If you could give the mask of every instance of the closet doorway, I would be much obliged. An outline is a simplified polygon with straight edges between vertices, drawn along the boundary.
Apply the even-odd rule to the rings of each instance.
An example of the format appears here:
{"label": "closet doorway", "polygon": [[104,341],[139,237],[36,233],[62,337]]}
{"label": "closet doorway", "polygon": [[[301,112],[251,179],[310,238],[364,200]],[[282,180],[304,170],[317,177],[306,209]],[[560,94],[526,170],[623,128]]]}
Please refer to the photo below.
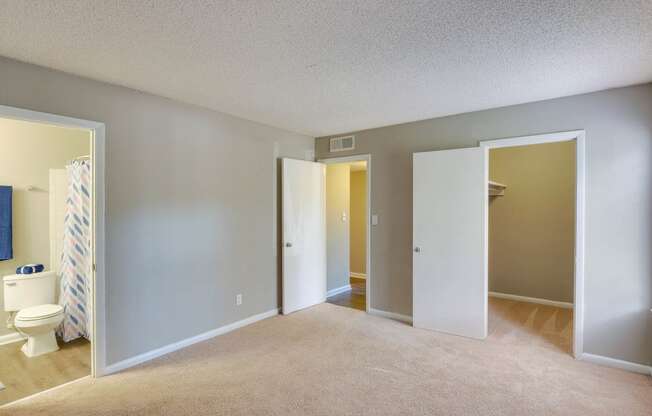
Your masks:
{"label": "closet doorway", "polygon": [[370,273],[370,206],[369,201],[370,191],[370,155],[319,160],[326,165],[326,207],[327,251],[327,303],[365,311],[369,311],[371,282]]}
{"label": "closet doorway", "polygon": [[572,355],[575,249],[576,140],[561,141],[494,148],[488,150],[489,179],[488,186],[488,335],[493,341],[502,342],[509,346],[521,344],[535,345]]}
{"label": "closet doorway", "polygon": [[[574,183],[563,184],[556,178],[557,185],[566,187],[567,195],[572,200],[564,218],[562,227],[567,233],[561,247],[552,247],[547,243],[548,251],[553,254],[531,260],[526,265],[547,264],[552,271],[557,260],[555,251],[565,247],[565,255],[562,269],[571,275],[572,283],[556,284],[557,289],[561,289],[564,306],[569,306],[568,297],[572,296],[572,313],[559,321],[563,327],[565,318],[573,332],[565,335],[572,340],[572,349],[562,339],[556,342],[579,359],[583,351],[584,265],[584,203],[585,192],[584,131],[572,131],[479,142],[480,147],[414,153],[413,161],[413,326],[483,340],[488,334],[490,237],[489,232],[490,199],[504,198],[496,204],[507,205],[503,218],[516,217],[507,203],[510,183],[500,183],[498,178],[490,178],[490,150],[571,141],[575,156],[565,157],[575,163],[565,167],[574,172]],[[512,256],[499,265],[495,257],[491,265],[495,274],[517,262],[515,257],[531,244],[523,230],[523,224],[516,224],[510,231],[517,235],[508,254]],[[561,306],[550,299],[534,298],[534,293],[552,294],[553,290],[544,284],[528,295],[511,301],[539,301],[534,305]],[[532,318],[536,325],[559,324],[546,318],[545,313]],[[494,289],[506,282],[514,285],[513,280],[498,276],[492,283]],[[527,209],[536,213],[540,207],[526,205],[534,203],[535,198],[526,198],[524,204]],[[545,235],[556,228],[539,225],[538,233]],[[513,295],[493,290],[492,299]],[[490,250],[505,250],[497,246]],[[516,286],[503,286],[511,290]],[[516,191],[521,185],[511,187]],[[572,284],[572,295],[568,291]]]}
{"label": "closet doorway", "polygon": [[0,312],[7,317],[7,326],[0,333],[0,405],[21,400],[84,377],[102,375],[105,366],[104,261],[104,124],[5,106],[0,106],[1,130],[5,160],[0,171],[0,266],[2,285],[0,300]]}

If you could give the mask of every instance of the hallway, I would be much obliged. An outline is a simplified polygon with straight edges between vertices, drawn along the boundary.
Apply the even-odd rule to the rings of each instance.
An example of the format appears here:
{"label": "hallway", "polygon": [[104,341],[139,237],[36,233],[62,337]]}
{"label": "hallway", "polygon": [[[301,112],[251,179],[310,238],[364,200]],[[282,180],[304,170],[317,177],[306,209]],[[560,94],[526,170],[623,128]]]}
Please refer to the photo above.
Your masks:
{"label": "hallway", "polygon": [[342,306],[359,310],[366,311],[366,280],[354,277],[350,277],[351,290],[327,298],[327,302],[335,305]]}

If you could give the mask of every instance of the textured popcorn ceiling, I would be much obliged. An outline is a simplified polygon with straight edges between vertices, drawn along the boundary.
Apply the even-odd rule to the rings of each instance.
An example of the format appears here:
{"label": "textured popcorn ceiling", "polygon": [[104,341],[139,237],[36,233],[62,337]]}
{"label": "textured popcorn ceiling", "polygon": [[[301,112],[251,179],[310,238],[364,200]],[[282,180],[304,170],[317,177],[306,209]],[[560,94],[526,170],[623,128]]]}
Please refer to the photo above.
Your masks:
{"label": "textured popcorn ceiling", "polygon": [[187,0],[125,1],[52,1],[0,0],[0,55],[184,101],[286,129],[318,136],[532,101],[652,81],[652,0],[634,1],[564,0],[534,1],[407,1],[403,0],[361,1],[191,1]]}

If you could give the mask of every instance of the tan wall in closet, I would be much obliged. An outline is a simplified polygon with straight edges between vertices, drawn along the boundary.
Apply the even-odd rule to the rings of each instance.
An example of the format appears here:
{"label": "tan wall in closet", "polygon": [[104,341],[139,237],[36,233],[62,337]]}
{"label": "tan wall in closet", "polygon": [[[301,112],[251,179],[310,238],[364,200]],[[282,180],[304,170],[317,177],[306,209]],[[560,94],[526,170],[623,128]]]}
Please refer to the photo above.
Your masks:
{"label": "tan wall in closet", "polygon": [[573,302],[574,271],[575,163],[575,141],[552,143],[495,149],[490,151],[490,179],[508,185],[504,196],[489,198],[489,285],[490,291],[564,302]]}

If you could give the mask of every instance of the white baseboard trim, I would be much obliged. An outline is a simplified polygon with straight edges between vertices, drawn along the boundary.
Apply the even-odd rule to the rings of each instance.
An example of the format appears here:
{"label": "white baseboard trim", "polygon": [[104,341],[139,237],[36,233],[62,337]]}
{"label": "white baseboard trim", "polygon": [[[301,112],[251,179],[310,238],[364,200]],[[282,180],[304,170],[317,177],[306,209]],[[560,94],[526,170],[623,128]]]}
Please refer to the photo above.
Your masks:
{"label": "white baseboard trim", "polygon": [[369,313],[375,315],[382,317],[399,321],[407,323],[412,324],[413,318],[410,316],[400,314],[386,311],[372,308],[369,308]]}
{"label": "white baseboard trim", "polygon": [[337,288],[332,289],[328,291],[327,292],[327,297],[329,297],[342,293],[346,292],[351,290],[351,285],[349,284],[344,286]]}
{"label": "white baseboard trim", "polygon": [[102,375],[106,375],[121,371],[153,359],[167,354],[194,344],[200,342],[213,338],[265,319],[278,315],[280,309],[272,309],[272,310],[255,315],[244,319],[203,333],[177,342],[127,359],[110,365],[106,367]]}
{"label": "white baseboard trim", "polygon": [[84,380],[89,379],[92,377],[90,376],[85,376],[75,380],[70,381],[54,387],[47,389],[25,397],[16,400],[12,402],[7,403],[0,405],[0,409],[2,409],[25,401],[30,400],[36,397],[64,387],[78,382]]}
{"label": "white baseboard trim", "polygon": [[612,358],[586,353],[584,353],[579,356],[579,360],[588,362],[604,366],[611,367],[648,375],[652,375],[652,366],[645,365]]}
{"label": "white baseboard trim", "polygon": [[16,332],[14,332],[4,335],[0,335],[0,345],[4,345],[24,340],[25,338],[20,333]]}
{"label": "white baseboard trim", "polygon": [[528,297],[517,295],[508,294],[497,292],[489,292],[489,296],[492,297],[511,300],[517,301],[526,302],[558,307],[562,308],[573,309],[573,304],[568,302],[564,302],[556,301],[545,299]]}
{"label": "white baseboard trim", "polygon": [[362,279],[366,279],[367,277],[365,273],[350,272],[350,276],[355,278]]}

